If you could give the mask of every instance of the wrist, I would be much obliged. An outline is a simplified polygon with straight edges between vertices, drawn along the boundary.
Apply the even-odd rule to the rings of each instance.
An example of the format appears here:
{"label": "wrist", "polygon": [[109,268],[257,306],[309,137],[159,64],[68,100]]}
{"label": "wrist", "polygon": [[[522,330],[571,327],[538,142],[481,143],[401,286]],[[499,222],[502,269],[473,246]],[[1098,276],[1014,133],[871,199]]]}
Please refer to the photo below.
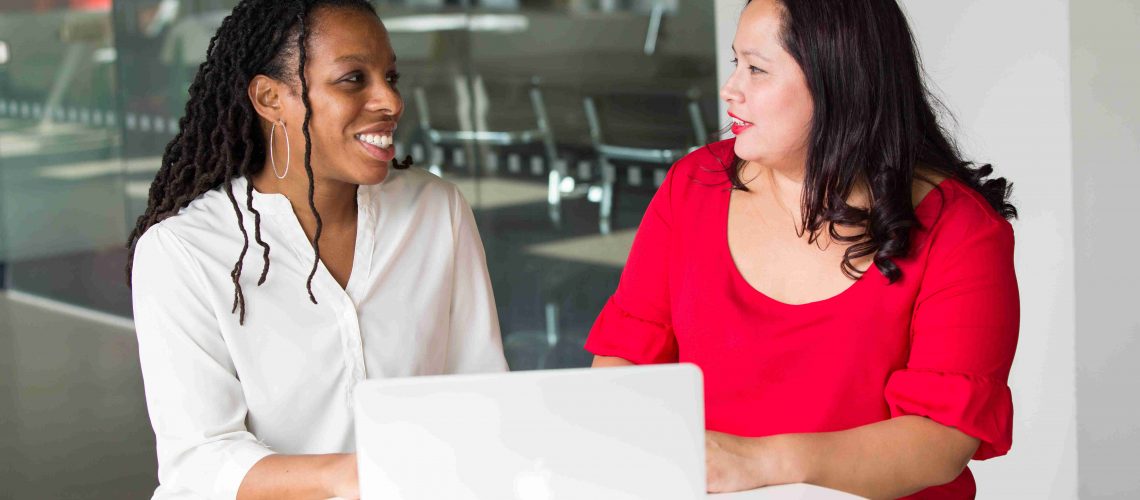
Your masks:
{"label": "wrist", "polygon": [[344,483],[348,480],[355,477],[355,471],[356,463],[354,454],[345,453],[327,455],[327,460],[321,470],[320,476],[322,488],[325,494],[331,497],[341,497],[349,486]]}
{"label": "wrist", "polygon": [[756,464],[759,469],[760,476],[768,479],[768,484],[784,484],[808,482],[810,476],[807,466],[810,462],[802,457],[803,447],[796,446],[796,440],[794,435],[776,435],[756,439],[756,455],[757,459]]}

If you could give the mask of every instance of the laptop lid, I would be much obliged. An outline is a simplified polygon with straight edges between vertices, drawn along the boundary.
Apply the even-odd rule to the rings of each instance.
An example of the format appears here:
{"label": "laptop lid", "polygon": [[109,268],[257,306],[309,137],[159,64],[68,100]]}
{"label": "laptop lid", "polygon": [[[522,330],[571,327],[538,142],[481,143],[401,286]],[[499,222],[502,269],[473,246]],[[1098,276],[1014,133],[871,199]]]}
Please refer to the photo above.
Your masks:
{"label": "laptop lid", "polygon": [[573,369],[474,375],[433,376],[365,381],[356,390],[356,436],[362,500],[419,499],[483,499],[550,500],[573,499],[692,499],[705,497],[705,451],[702,375],[695,365],[682,364],[595,369]]}

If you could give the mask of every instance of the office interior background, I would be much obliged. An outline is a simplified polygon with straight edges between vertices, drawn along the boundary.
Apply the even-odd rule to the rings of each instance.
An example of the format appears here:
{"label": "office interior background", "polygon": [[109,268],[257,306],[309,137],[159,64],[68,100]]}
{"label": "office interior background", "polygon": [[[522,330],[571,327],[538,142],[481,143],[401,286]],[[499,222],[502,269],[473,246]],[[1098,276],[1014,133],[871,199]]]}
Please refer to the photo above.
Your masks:
{"label": "office interior background", "polygon": [[[487,253],[508,360],[513,371],[586,366],[591,358],[582,348],[588,329],[617,282],[642,213],[671,162],[690,148],[717,139],[726,120],[716,92],[728,73],[731,41],[743,0],[375,0],[399,58],[407,107],[396,138],[398,152],[460,186],[474,209]],[[187,88],[214,31],[237,0],[0,0],[0,498],[145,498],[155,487],[154,441],[146,414],[124,271],[126,235],[146,203],[147,189],[184,107]],[[970,157],[990,163],[1013,182],[1021,219],[1015,223],[1022,304],[1021,340],[1011,379],[1016,408],[1015,446],[1009,456],[973,465],[981,498],[1134,498],[1140,494],[1140,363],[1139,272],[1133,262],[1140,165],[1140,3],[1133,0],[904,0],[934,89],[957,119],[948,123]],[[471,130],[493,139],[479,142],[452,140]]]}

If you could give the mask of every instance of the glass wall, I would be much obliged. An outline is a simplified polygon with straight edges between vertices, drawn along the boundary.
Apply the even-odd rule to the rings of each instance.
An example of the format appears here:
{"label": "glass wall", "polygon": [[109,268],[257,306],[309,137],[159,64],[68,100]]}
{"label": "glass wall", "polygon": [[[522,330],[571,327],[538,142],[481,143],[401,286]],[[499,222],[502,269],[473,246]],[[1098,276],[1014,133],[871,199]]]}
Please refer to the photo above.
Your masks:
{"label": "glass wall", "polygon": [[[715,133],[716,81],[713,3],[707,0],[392,0],[375,2],[399,57],[406,111],[396,138],[398,155],[411,154],[419,165],[460,186],[473,206],[487,253],[509,363],[514,370],[585,366],[591,358],[582,348],[591,324],[617,283],[641,215],[672,161]],[[131,298],[124,282],[125,238],[141,210],[166,143],[173,137],[194,74],[215,31],[237,0],[3,0],[0,4],[0,270],[10,291],[129,319]],[[46,327],[18,339],[6,333],[0,313],[2,377],[21,384],[17,390],[6,382],[5,416],[52,415],[78,391],[88,395],[80,415],[94,423],[79,428],[107,434],[108,446],[80,453],[61,438],[0,436],[51,452],[36,460],[63,463],[65,456],[88,456],[86,467],[106,466],[86,484],[56,491],[64,497],[77,490],[135,493],[153,488],[153,440],[146,422],[132,335],[94,344],[76,327],[66,335]],[[28,484],[49,481],[56,468],[31,464],[20,470]],[[72,368],[74,378],[99,381],[105,393],[83,384],[67,386],[47,373]],[[101,460],[115,444],[128,458]],[[38,381],[34,398],[22,393],[28,380]],[[100,481],[120,485],[100,491]]]}
{"label": "glass wall", "polygon": [[144,498],[155,488],[154,437],[149,431],[134,339],[129,328],[108,328],[106,322],[93,321],[92,309],[130,317],[129,295],[124,283],[122,243],[126,235],[127,208],[122,174],[124,167],[122,113],[119,98],[118,54],[110,0],[5,0],[0,3],[0,264],[8,288],[26,297],[46,297],[57,303],[83,306],[62,314],[28,301],[13,303],[11,292],[0,295],[0,453],[0,498]]}
{"label": "glass wall", "polygon": [[[592,322],[615,286],[642,213],[671,161],[654,154],[704,143],[714,116],[716,86],[712,2],[692,1],[485,1],[466,6],[446,6],[443,2],[413,1],[378,4],[399,58],[407,110],[399,130],[398,143],[425,167],[460,185],[475,209],[488,256],[508,358],[513,369],[585,366],[591,357],[581,348]],[[634,148],[644,154],[645,162],[613,158],[602,167],[585,104],[588,97],[594,103],[594,128],[604,144]],[[457,131],[485,140],[475,142],[453,140]],[[697,132],[689,113],[694,105],[702,125]],[[612,210],[607,222],[602,216],[603,204]]]}
{"label": "glass wall", "polygon": [[[521,369],[585,365],[590,358],[580,349],[592,321],[616,283],[642,211],[671,161],[687,148],[704,143],[714,128],[716,86],[712,2],[697,0],[394,0],[376,3],[398,54],[407,109],[396,139],[399,155],[411,154],[420,165],[461,186],[476,211],[487,252],[511,367]],[[6,49],[0,71],[0,208],[9,287],[17,290],[123,316],[130,316],[129,293],[123,282],[124,236],[145,206],[148,187],[183,109],[188,86],[214,32],[235,0],[137,0],[50,2],[38,0],[5,11],[0,28]],[[605,154],[607,146],[620,146],[625,154]]]}
{"label": "glass wall", "polygon": [[122,178],[120,115],[116,108],[116,54],[112,30],[110,1],[64,2],[24,1],[3,10],[0,25],[0,129],[0,226],[9,287],[32,293],[129,315],[129,306],[120,265],[125,213]]}

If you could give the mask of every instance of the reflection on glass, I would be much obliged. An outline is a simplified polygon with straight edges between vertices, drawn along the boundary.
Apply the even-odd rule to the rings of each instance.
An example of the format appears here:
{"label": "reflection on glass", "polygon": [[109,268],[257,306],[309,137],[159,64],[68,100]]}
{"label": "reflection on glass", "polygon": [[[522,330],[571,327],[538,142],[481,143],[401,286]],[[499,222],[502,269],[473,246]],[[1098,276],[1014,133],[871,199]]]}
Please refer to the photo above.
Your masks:
{"label": "reflection on glass", "polygon": [[[475,210],[488,258],[509,363],[514,370],[583,366],[591,361],[582,346],[593,320],[616,285],[640,218],[673,158],[704,142],[716,128],[713,3],[706,0],[392,0],[376,2],[398,57],[407,107],[396,137],[397,151],[461,187]],[[126,234],[146,205],[149,186],[182,116],[189,86],[214,33],[237,0],[7,0],[0,5],[0,270],[15,290],[125,317],[130,316],[130,296],[123,280]],[[145,419],[138,388],[128,414],[98,415],[114,399],[125,377],[138,383],[134,349],[129,336],[106,343],[79,342],[49,330],[34,343],[4,336],[0,350],[27,361],[15,370],[84,365],[72,373],[107,373],[95,362],[132,367],[83,391],[82,409],[68,410],[98,425],[123,425],[124,419]],[[131,450],[131,461],[100,461],[69,447],[34,446],[26,456],[89,457],[91,474],[65,472],[70,481],[51,481],[53,470],[26,467],[18,470],[32,496],[67,497],[79,492],[110,498],[136,497],[153,490],[153,437],[141,432],[137,440],[103,443],[92,451]],[[30,430],[72,395],[43,390],[40,396],[9,407]],[[25,371],[5,379],[35,379]],[[0,358],[2,369],[17,366]],[[102,350],[96,356],[74,350]]]}
{"label": "reflection on glass", "polygon": [[83,1],[61,2],[39,1],[9,6],[0,17],[0,30],[5,48],[0,69],[0,209],[3,250],[12,288],[74,303],[85,303],[96,296],[97,307],[127,311],[120,274],[112,271],[116,253],[125,232],[122,215],[124,211],[118,154],[120,141],[115,106],[115,54],[109,1]]}
{"label": "reflection on glass", "polygon": [[[716,90],[712,2],[701,0],[395,0],[376,2],[398,56],[407,108],[396,138],[398,151],[460,186],[475,208],[487,251],[512,367],[537,368],[583,365],[590,360],[580,348],[593,319],[615,285],[642,211],[675,156],[705,142],[713,129]],[[0,223],[4,243],[0,248],[15,288],[122,315],[129,315],[129,296],[121,280],[124,236],[143,207],[165,146],[176,132],[189,86],[214,32],[237,1],[140,0],[127,2],[29,0],[0,18]]]}
{"label": "reflection on glass", "polygon": [[[707,141],[713,122],[716,90],[712,2],[703,1],[568,1],[383,2],[378,4],[399,59],[408,107],[396,140],[424,166],[461,186],[475,209],[487,251],[509,361],[513,369],[584,366],[591,357],[581,349],[592,321],[616,284],[641,214],[674,158],[660,159],[660,155],[603,155],[598,146],[604,144],[626,150],[684,152]],[[587,119],[586,101],[595,102],[596,128]]]}
{"label": "reflection on glass", "polygon": [[[0,446],[6,458],[0,460],[0,496],[7,498],[138,498],[149,494],[155,486],[153,437],[142,431],[147,425],[133,337],[129,329],[92,321],[93,314],[58,306],[58,301],[129,316],[129,298],[123,279],[124,200],[122,178],[122,111],[117,105],[118,62],[111,0],[6,0],[0,4],[0,267],[14,292],[0,296],[0,415]],[[129,433],[107,432],[120,429],[134,429]]]}

